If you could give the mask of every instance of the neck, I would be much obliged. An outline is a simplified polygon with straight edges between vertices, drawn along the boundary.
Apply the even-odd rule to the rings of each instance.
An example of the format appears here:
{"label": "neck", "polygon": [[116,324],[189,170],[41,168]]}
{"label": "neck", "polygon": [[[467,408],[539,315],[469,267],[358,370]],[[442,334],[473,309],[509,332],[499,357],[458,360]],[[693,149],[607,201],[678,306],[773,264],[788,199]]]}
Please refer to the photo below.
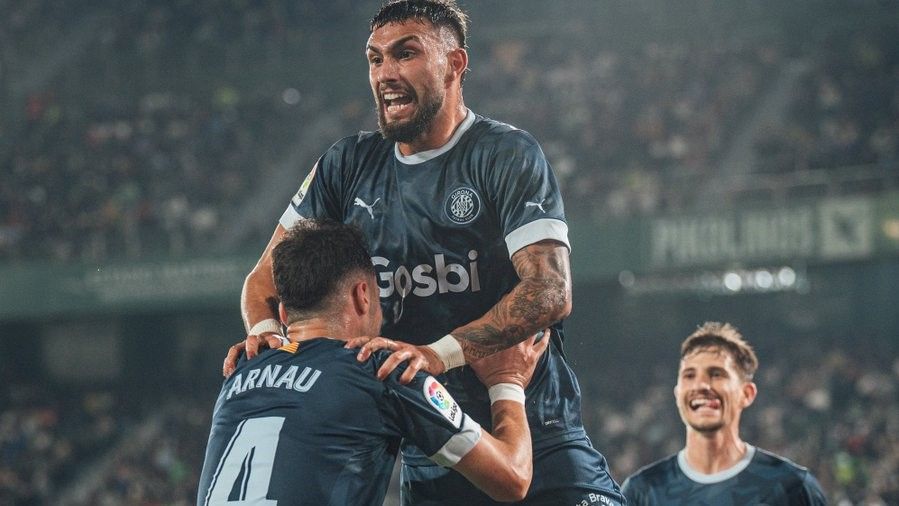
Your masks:
{"label": "neck", "polygon": [[324,337],[332,339],[345,341],[358,334],[353,334],[351,326],[340,324],[344,322],[335,322],[320,318],[315,318],[291,323],[287,328],[287,338],[292,342],[300,342],[311,339]]}
{"label": "neck", "polygon": [[455,107],[450,107],[442,109],[433,120],[429,128],[414,140],[407,143],[398,143],[399,150],[405,157],[419,152],[431,150],[439,148],[448,142],[452,137],[458,127],[465,118],[468,111],[461,99],[459,99]]}
{"label": "neck", "polygon": [[730,431],[723,429],[709,433],[701,432],[688,427],[686,440],[685,455],[687,462],[694,470],[706,474],[712,474],[726,470],[737,464],[746,453],[747,449],[746,443],[741,440],[736,430]]}

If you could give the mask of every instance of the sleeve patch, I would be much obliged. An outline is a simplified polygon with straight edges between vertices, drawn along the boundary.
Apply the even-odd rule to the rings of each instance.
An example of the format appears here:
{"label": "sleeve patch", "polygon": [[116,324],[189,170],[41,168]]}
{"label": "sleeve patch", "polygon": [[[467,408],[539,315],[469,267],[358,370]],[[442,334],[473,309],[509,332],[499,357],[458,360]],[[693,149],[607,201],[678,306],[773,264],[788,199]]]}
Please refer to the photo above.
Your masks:
{"label": "sleeve patch", "polygon": [[428,403],[448,420],[457,429],[461,426],[462,418],[462,413],[461,409],[443,385],[437,381],[434,377],[428,376],[423,384],[423,393]]}
{"label": "sleeve patch", "polygon": [[299,189],[291,201],[294,207],[298,207],[303,200],[314,178],[318,166],[317,162],[304,180]]}

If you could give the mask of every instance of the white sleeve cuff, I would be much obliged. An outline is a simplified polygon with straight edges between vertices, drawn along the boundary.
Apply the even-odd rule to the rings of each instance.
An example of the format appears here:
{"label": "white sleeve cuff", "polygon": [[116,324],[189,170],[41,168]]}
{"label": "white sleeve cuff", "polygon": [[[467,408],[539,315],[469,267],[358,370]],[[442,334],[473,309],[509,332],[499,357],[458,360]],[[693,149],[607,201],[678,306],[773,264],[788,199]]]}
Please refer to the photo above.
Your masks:
{"label": "white sleeve cuff", "polygon": [[549,239],[558,241],[564,244],[570,251],[571,247],[568,238],[568,225],[563,221],[558,219],[544,218],[526,224],[516,229],[507,235],[505,239],[510,258],[516,252],[522,248],[540,241]]}
{"label": "white sleeve cuff", "polygon": [[451,467],[457,464],[477,443],[481,436],[481,426],[469,416],[465,415],[461,430],[450,438],[439,451],[429,458],[437,464],[444,467]]}
{"label": "white sleeve cuff", "polygon": [[298,213],[291,202],[281,216],[279,220],[279,224],[283,226],[287,230],[291,229],[294,225],[305,218]]}

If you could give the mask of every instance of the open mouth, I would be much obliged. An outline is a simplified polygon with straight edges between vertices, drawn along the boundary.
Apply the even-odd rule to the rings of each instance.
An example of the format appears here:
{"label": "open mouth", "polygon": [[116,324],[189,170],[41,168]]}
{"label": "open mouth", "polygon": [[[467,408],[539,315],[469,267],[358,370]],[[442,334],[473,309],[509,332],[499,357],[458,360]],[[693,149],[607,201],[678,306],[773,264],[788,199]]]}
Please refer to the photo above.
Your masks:
{"label": "open mouth", "polygon": [[688,404],[689,408],[693,411],[697,411],[704,408],[718,410],[721,406],[720,400],[716,398],[708,397],[696,397],[698,398],[691,399]]}
{"label": "open mouth", "polygon": [[410,95],[400,92],[386,92],[382,94],[382,98],[386,112],[393,114],[398,113],[411,106],[413,99]]}

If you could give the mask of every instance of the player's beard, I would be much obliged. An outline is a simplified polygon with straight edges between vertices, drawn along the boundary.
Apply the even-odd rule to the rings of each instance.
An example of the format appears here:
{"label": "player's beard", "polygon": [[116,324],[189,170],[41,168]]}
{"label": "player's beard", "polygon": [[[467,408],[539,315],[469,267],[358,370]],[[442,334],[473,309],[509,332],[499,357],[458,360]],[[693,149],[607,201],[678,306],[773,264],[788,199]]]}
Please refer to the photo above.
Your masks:
{"label": "player's beard", "polygon": [[707,434],[716,432],[722,429],[725,425],[724,420],[718,420],[713,422],[695,423],[687,422],[691,428],[701,433]]}
{"label": "player's beard", "polygon": [[420,102],[416,93],[413,99],[417,106],[413,117],[405,121],[395,121],[388,124],[384,105],[381,98],[377,102],[379,129],[383,138],[388,141],[405,143],[412,142],[424,133],[428,131],[443,105],[443,95],[426,91]]}

